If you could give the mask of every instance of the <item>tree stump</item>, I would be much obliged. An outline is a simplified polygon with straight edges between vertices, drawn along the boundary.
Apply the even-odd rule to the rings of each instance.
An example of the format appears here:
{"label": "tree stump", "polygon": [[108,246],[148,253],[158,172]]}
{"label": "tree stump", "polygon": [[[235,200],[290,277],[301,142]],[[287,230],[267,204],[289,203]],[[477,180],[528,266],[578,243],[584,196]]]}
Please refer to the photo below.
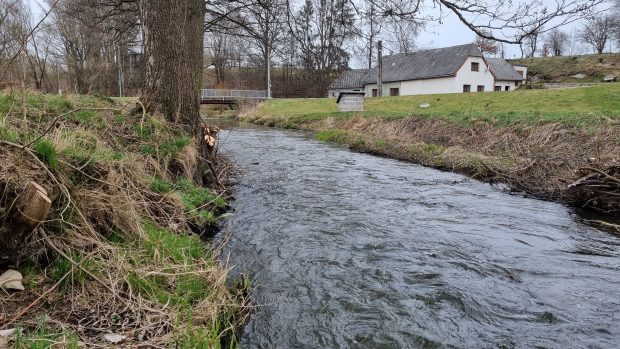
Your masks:
{"label": "tree stump", "polygon": [[52,202],[48,196],[47,191],[41,186],[34,182],[29,182],[13,202],[4,224],[0,228],[0,265],[11,264],[15,263],[27,248],[24,245],[25,238],[39,225],[45,220],[50,209]]}

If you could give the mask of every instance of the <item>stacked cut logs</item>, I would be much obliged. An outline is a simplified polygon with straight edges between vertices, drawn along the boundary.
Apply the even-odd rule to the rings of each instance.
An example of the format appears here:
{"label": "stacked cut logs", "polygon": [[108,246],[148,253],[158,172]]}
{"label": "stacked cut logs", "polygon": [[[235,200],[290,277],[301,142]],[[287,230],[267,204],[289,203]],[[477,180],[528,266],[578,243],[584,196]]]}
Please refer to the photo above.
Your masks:
{"label": "stacked cut logs", "polygon": [[584,207],[590,207],[602,212],[614,215],[620,215],[620,165],[608,166],[603,170],[591,167],[579,168],[576,173],[580,178],[568,186],[570,192],[582,201]]}
{"label": "stacked cut logs", "polygon": [[215,143],[217,135],[220,129],[217,126],[213,125],[208,125],[203,127],[203,132],[204,140],[207,146],[210,151],[215,147]]}
{"label": "stacked cut logs", "polygon": [[0,264],[13,264],[19,256],[24,247],[24,241],[27,235],[31,233],[35,228],[45,220],[52,204],[47,192],[43,187],[34,182],[29,182],[11,204],[6,215],[4,223],[0,229]]}

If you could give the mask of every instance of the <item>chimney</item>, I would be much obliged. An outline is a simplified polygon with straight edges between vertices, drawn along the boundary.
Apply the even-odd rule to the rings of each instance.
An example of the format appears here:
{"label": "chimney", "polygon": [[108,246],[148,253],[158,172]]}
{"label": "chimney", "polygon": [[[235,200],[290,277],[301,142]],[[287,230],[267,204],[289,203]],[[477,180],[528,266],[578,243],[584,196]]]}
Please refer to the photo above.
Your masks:
{"label": "chimney", "polygon": [[380,97],[382,96],[382,42],[380,39],[377,43],[377,92],[377,96]]}

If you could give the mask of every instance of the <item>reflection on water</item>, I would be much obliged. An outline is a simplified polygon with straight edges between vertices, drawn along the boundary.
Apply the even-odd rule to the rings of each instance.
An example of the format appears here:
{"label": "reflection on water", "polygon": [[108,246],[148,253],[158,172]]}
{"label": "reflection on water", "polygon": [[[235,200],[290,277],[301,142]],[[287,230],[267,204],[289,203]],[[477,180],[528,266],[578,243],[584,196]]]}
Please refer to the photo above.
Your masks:
{"label": "reflection on water", "polygon": [[225,249],[236,272],[249,272],[253,277],[255,303],[265,305],[257,310],[243,331],[243,348],[426,348],[447,347],[470,348],[617,348],[620,342],[620,238],[580,223],[561,205],[509,195],[496,188],[457,175],[402,162],[355,153],[306,138],[304,134],[274,130],[241,128],[221,134],[223,152],[233,158],[243,171],[235,188],[234,214],[223,229],[232,237]]}

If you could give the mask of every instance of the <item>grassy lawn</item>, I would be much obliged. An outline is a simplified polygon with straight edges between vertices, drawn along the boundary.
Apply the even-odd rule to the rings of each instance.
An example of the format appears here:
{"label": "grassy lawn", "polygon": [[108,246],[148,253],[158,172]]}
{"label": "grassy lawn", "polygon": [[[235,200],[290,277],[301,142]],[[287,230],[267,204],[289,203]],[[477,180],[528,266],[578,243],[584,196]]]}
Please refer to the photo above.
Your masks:
{"label": "grassy lawn", "polygon": [[[340,118],[360,115],[387,118],[401,118],[411,116],[439,117],[455,123],[464,124],[477,120],[489,121],[498,124],[521,123],[536,123],[540,121],[558,122],[576,125],[595,125],[613,119],[620,119],[620,82],[590,87],[541,90],[521,90],[509,92],[499,92],[425,95],[375,98],[367,98],[365,102],[365,113],[339,112],[335,99],[322,98],[316,99],[275,99],[263,103],[251,117],[252,119],[271,120],[279,123],[285,120],[294,124],[330,117]],[[420,108],[421,103],[428,103],[432,106],[426,108]]]}

